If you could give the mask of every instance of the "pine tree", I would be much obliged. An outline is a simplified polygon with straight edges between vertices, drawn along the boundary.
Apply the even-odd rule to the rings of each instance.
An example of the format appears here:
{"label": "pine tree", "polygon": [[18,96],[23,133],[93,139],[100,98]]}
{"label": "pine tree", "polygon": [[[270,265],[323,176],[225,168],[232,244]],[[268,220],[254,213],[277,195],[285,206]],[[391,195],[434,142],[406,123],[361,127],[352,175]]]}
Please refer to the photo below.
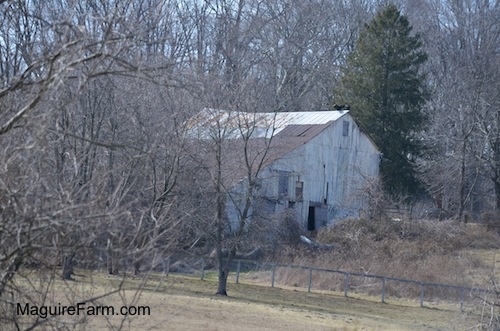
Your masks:
{"label": "pine tree", "polygon": [[407,18],[401,15],[396,6],[390,5],[379,12],[372,21],[365,25],[360,34],[355,50],[350,54],[344,75],[339,86],[334,92],[335,101],[350,104],[352,114],[375,141],[383,154],[380,170],[385,190],[393,196],[412,196],[422,191],[422,186],[417,177],[414,168],[414,159],[421,152],[421,147],[414,134],[421,131],[425,121],[422,109],[428,97],[424,76],[419,71],[420,66],[427,60],[427,54],[420,49],[422,45],[419,35],[411,35],[412,29]]}

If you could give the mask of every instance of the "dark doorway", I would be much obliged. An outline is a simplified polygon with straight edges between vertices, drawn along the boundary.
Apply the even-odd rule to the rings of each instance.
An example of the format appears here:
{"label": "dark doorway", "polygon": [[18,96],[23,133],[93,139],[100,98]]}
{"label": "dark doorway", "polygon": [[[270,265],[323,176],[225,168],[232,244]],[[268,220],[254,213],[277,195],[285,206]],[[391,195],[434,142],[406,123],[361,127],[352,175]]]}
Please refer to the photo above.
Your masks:
{"label": "dark doorway", "polygon": [[309,206],[308,217],[307,231],[314,231],[315,229],[315,207],[311,206]]}

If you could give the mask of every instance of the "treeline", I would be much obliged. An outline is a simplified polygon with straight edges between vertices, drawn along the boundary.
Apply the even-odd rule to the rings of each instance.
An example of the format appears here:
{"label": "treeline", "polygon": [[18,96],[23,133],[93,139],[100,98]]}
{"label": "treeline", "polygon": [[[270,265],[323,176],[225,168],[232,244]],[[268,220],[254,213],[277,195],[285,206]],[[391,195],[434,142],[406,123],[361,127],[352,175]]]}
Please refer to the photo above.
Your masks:
{"label": "treeline", "polygon": [[[184,122],[203,107],[248,111],[297,111],[334,109],[335,89],[340,85],[364,27],[386,3],[382,1],[275,0],[269,1],[124,0],[120,1],[6,0],[0,2],[0,297],[10,293],[27,294],[12,284],[22,265],[39,267],[61,265],[64,278],[70,278],[75,264],[93,267],[104,264],[112,274],[132,265],[136,272],[155,264],[155,257],[173,248],[186,248],[215,240],[209,219],[217,219],[215,186],[207,187],[206,182],[215,180],[206,171],[206,166],[185,155]],[[423,146],[410,162],[423,189],[406,201],[415,201],[424,197],[452,215],[462,216],[466,212],[476,215],[500,208],[499,26],[500,10],[498,1],[424,1],[396,1],[398,10],[408,18],[413,34],[419,34],[428,60],[420,68],[430,92],[426,103],[421,107],[427,123],[408,133]]]}

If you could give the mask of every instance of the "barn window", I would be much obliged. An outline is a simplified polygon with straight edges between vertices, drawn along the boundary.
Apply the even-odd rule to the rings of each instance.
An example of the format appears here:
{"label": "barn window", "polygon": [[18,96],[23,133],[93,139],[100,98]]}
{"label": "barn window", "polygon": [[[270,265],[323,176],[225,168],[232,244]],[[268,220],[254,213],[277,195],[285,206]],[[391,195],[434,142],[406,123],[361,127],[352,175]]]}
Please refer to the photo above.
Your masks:
{"label": "barn window", "polygon": [[278,189],[278,193],[280,197],[283,196],[287,196],[288,194],[288,172],[286,171],[279,171]]}
{"label": "barn window", "polygon": [[343,121],[343,136],[348,136],[349,134],[349,122],[347,121]]}
{"label": "barn window", "polygon": [[302,201],[303,197],[303,182],[301,181],[297,181],[296,183],[295,192],[295,196],[297,201]]}

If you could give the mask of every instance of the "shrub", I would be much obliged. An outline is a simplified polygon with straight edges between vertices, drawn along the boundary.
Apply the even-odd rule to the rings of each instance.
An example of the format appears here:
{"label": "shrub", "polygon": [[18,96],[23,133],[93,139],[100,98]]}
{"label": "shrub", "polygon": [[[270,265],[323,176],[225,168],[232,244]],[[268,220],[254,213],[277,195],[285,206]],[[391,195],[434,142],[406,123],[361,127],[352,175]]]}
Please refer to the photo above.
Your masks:
{"label": "shrub", "polygon": [[498,212],[494,212],[490,211],[491,212],[485,212],[481,214],[481,221],[487,229],[491,231],[495,231],[496,233],[500,234],[500,216]]}
{"label": "shrub", "polygon": [[[447,283],[468,286],[487,286],[483,282],[491,271],[491,266],[487,266],[483,260],[474,254],[469,254],[470,249],[500,249],[500,237],[480,224],[472,223],[466,224],[454,221],[433,221],[425,220],[396,222],[392,221],[346,220],[319,230],[316,238],[318,242],[335,245],[334,251],[310,251],[296,245],[280,251],[277,262],[299,265],[341,270],[438,283]],[[401,296],[414,295],[418,289],[409,290],[403,287],[394,289]],[[315,282],[322,282],[327,290],[331,281],[326,279],[322,281],[315,276]],[[295,279],[297,275],[283,279]]]}

